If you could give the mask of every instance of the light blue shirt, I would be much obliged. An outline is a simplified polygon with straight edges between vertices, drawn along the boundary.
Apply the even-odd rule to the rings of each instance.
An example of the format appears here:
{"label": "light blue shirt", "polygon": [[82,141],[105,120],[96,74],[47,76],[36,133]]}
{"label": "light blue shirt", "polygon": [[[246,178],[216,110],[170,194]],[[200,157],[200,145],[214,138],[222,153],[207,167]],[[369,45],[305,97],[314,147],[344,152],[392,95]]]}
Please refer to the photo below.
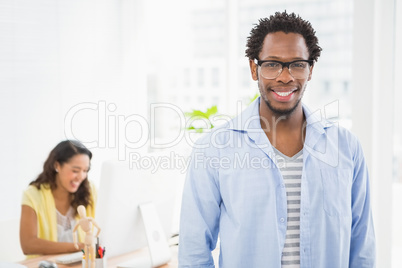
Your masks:
{"label": "light blue shirt", "polygon": [[[287,222],[287,202],[285,184],[276,163],[275,153],[267,137],[261,128],[259,116],[259,98],[246,109],[246,110],[233,120],[199,139],[193,151],[183,192],[179,242],[179,267],[214,267],[211,251],[215,249],[218,237],[220,235],[220,248],[219,267],[224,268],[280,268],[282,251],[284,246]],[[321,118],[320,113],[312,113],[303,105],[303,110],[307,121],[306,136],[303,151],[304,158],[301,189],[300,232],[300,267],[305,268],[354,268],[375,267],[375,241],[370,203],[369,182],[368,173],[361,147],[357,139],[348,131]]]}

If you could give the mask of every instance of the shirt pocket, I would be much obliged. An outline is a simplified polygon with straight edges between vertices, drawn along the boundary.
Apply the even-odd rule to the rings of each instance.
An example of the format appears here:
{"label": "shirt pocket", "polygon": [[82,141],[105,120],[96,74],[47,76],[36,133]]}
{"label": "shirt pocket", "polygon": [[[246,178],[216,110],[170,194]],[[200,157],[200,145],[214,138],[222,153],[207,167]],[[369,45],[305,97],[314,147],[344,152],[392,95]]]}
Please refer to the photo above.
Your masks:
{"label": "shirt pocket", "polygon": [[352,171],[349,169],[330,168],[326,169],[320,169],[323,194],[323,208],[327,215],[332,216],[351,216],[351,199]]}

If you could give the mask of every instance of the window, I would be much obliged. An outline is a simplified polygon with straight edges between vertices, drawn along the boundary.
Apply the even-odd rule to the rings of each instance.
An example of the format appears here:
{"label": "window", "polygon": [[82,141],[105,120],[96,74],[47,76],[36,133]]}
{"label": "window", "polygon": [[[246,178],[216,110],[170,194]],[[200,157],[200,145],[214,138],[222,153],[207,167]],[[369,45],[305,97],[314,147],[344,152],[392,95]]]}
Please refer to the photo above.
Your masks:
{"label": "window", "polygon": [[[186,111],[193,109],[205,110],[212,105],[206,97],[202,105],[201,96],[218,94],[218,111],[232,116],[241,111],[233,111],[237,101],[242,100],[245,107],[258,90],[257,85],[251,78],[249,68],[248,60],[245,56],[245,47],[247,38],[253,25],[261,18],[278,11],[285,11],[298,13],[304,18],[311,21],[317,32],[321,45],[324,49],[315,69],[304,100],[313,109],[319,109],[334,101],[339,101],[339,117],[350,121],[350,94],[344,94],[345,85],[351,84],[353,1],[345,0],[321,1],[291,1],[279,2],[260,0],[250,0],[222,1],[187,1],[183,2],[173,1],[167,11],[173,11],[178,22],[186,21],[186,25],[180,23],[164,28],[163,32],[175,27],[180,33],[180,39],[176,40],[175,45],[179,55],[183,55],[177,68],[169,68],[165,70],[170,78],[184,73],[186,76],[178,81],[184,81],[185,90],[178,88],[170,88],[168,93],[164,88],[165,83],[160,83],[160,89],[155,91],[156,98],[161,101],[170,94],[192,95],[192,103],[175,103]],[[160,59],[165,57],[162,50],[158,55],[154,50],[146,55]],[[160,36],[155,35],[149,43],[159,43]],[[188,73],[194,74],[192,78]]]}
{"label": "window", "polygon": [[205,73],[205,72],[203,68],[198,68],[197,73],[197,86],[200,87],[204,87],[205,83],[205,78],[206,80]]}
{"label": "window", "polygon": [[220,83],[220,72],[218,67],[213,67],[211,70],[211,83],[212,87],[219,87]]}

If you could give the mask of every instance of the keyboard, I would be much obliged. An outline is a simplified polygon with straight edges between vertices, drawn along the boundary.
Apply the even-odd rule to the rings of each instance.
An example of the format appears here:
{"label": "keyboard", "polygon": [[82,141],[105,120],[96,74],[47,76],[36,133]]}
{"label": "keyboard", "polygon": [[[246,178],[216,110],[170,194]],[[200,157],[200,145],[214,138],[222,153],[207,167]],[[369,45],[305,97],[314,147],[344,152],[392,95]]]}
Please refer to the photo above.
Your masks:
{"label": "keyboard", "polygon": [[82,251],[78,251],[80,252],[70,253],[72,254],[67,254],[60,256],[55,259],[55,262],[61,264],[70,264],[80,262],[82,261],[83,255]]}

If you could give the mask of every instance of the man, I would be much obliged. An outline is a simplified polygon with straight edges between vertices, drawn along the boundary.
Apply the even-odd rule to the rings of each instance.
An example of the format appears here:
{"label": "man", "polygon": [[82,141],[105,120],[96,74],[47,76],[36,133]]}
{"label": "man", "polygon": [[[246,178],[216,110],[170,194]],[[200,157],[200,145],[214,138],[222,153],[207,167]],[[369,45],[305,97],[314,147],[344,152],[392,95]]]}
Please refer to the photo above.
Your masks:
{"label": "man", "polygon": [[249,59],[252,78],[257,81],[261,97],[236,118],[199,140],[194,149],[185,184],[182,205],[179,250],[179,267],[214,267],[211,251],[215,249],[219,234],[220,240],[219,268],[257,268],[264,267],[276,268],[303,267],[332,268],[359,267],[375,267],[375,242],[370,204],[368,173],[360,144],[350,132],[321,118],[301,104],[301,99],[321,50],[311,24],[292,13],[278,13],[262,20],[252,30],[247,43],[246,55]]}

